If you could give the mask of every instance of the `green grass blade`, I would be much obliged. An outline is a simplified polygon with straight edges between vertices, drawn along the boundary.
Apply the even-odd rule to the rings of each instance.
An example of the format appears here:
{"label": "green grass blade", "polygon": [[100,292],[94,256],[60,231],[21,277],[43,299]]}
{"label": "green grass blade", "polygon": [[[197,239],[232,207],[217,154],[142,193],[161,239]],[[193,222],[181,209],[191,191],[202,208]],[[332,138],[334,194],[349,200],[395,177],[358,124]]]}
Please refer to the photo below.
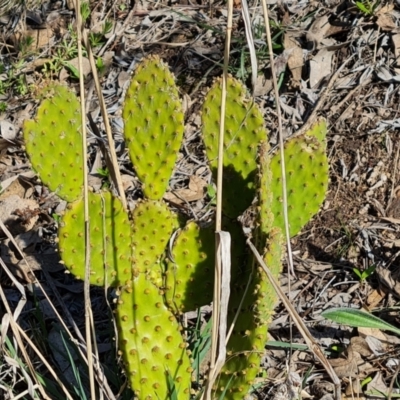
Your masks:
{"label": "green grass blade", "polygon": [[397,328],[375,316],[366,312],[357,309],[343,308],[334,308],[323,311],[321,315],[325,318],[329,319],[340,324],[356,327],[376,328],[378,329],[387,330],[400,335],[400,329]]}
{"label": "green grass blade", "polygon": [[304,351],[308,351],[309,347],[307,345],[294,343],[290,343],[278,341],[268,341],[266,344],[267,346],[275,348],[287,349],[290,348],[294,350]]}

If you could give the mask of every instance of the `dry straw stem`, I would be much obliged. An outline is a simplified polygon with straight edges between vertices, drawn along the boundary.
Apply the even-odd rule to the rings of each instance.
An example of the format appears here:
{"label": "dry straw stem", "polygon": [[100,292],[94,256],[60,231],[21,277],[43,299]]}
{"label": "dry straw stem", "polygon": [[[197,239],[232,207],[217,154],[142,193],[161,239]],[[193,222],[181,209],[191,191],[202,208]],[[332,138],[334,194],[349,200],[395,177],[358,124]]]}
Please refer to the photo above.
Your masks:
{"label": "dry straw stem", "polygon": [[[279,92],[274,62],[273,50],[271,36],[269,21],[268,9],[266,4],[266,0],[262,0],[263,12],[269,54],[270,56],[270,66],[274,91],[275,100],[278,120],[278,128],[280,149],[281,163],[282,187],[283,211],[285,226],[285,235],[287,246],[289,266],[290,273],[295,276],[293,264],[293,259],[292,255],[290,238],[288,214],[287,192],[286,181],[285,159],[284,154],[283,136],[282,119],[280,104]],[[290,289],[290,278],[289,280],[289,291]]]}
{"label": "dry straw stem", "polygon": [[[206,400],[211,400],[211,396],[212,386],[217,376],[223,365],[222,355],[226,353],[225,341],[226,333],[221,334],[220,327],[224,326],[227,316],[221,314],[222,274],[222,245],[221,241],[222,217],[223,168],[224,138],[225,125],[226,103],[226,91],[228,75],[228,71],[233,17],[233,0],[229,0],[227,6],[228,10],[225,42],[221,100],[220,130],[219,132],[218,155],[217,190],[216,221],[216,241],[214,294],[213,297],[213,307],[212,314],[213,318],[212,337],[210,368],[208,378],[203,397]],[[217,353],[218,341],[220,341],[220,351],[221,357],[217,359]]]}
{"label": "dry straw stem", "polygon": [[85,312],[85,327],[89,378],[91,398],[96,398],[95,384],[93,367],[92,346],[92,332],[94,328],[90,297],[90,222],[89,211],[88,188],[87,144],[86,141],[86,121],[85,116],[86,114],[84,96],[84,81],[83,66],[82,43],[82,27],[81,4],[80,0],[76,0],[75,4],[75,8],[77,20],[77,35],[79,70],[79,77],[81,105],[82,144],[83,164],[84,194],[84,210],[85,232],[85,271],[84,290]]}
{"label": "dry straw stem", "polygon": [[[279,297],[288,311],[290,316],[298,328],[307,344],[314,354],[320,361],[323,365],[331,378],[335,386],[335,399],[340,400],[341,396],[340,382],[335,372],[318,345],[310,333],[300,317],[290,302],[284,294],[277,283],[250,240],[247,241],[258,262],[265,272]],[[265,0],[262,1],[267,40],[270,57],[270,65],[277,111],[279,135],[281,162],[283,208],[285,227],[285,233],[287,245],[290,272],[294,275],[293,260],[291,249],[289,228],[287,199],[286,176],[284,156],[282,121],[277,80],[273,60],[273,53],[269,22],[268,9]],[[316,106],[312,114],[313,119],[309,118],[308,122],[300,129],[303,133],[310,128],[317,115],[318,108]],[[289,280],[289,292],[290,290],[290,278]],[[328,93],[325,90],[324,94]]]}
{"label": "dry straw stem", "polygon": [[[7,300],[5,295],[1,286],[0,287],[0,296],[10,318],[9,321],[15,338],[22,353],[24,359],[27,365],[30,372],[30,377],[32,377],[36,384],[36,386],[39,390],[43,399],[50,400],[41,384],[39,382],[36,375],[35,369],[33,365],[20,335],[21,329],[16,322],[13,316]],[[32,398],[35,398],[33,391],[33,387],[29,392]],[[29,377],[27,376],[25,377],[28,382],[28,389],[29,387]],[[4,269],[3,261],[1,259],[1,263]]]}
{"label": "dry straw stem", "polygon": [[[82,342],[82,344],[77,346],[77,348],[84,363],[88,364],[83,342],[85,342],[80,332],[63,301],[50,277],[47,272],[43,270],[47,281],[68,319],[70,323],[74,328],[76,334]],[[9,270],[0,257],[0,264],[9,277],[13,282],[20,292],[22,296],[15,310],[13,317],[14,321],[16,322],[26,302],[26,297],[24,287],[20,284]],[[69,337],[70,341],[75,341],[74,337],[55,307],[43,287],[37,279],[34,284],[38,287],[52,309],[58,320]],[[3,222],[0,219],[0,228],[11,242],[14,246],[19,255],[26,265],[31,277],[35,275],[29,264],[24,254],[19,247],[17,243]],[[104,380],[104,374],[99,367],[95,365],[97,380],[106,393],[109,399],[116,400],[106,380]],[[42,362],[45,357],[38,351],[37,353]],[[4,326],[4,321],[3,321],[2,333],[6,333],[7,331]],[[22,330],[21,329],[18,325],[18,330]],[[29,282],[29,277],[26,278]],[[35,352],[37,351],[32,347]],[[45,364],[48,369],[49,367]]]}
{"label": "dry straw stem", "polygon": [[253,244],[250,239],[247,239],[247,243],[256,258],[258,263],[263,269],[283,304],[288,311],[290,316],[294,322],[304,339],[307,345],[313,353],[315,357],[319,360],[324,367],[331,378],[335,386],[335,400],[340,400],[341,396],[340,381],[331,365],[323,353],[318,343],[314,339],[307,328],[302,319],[298,314],[292,304],[280,288],[279,284],[274,277]]}
{"label": "dry straw stem", "polygon": [[253,36],[251,19],[248,5],[247,0],[242,0],[242,12],[245,30],[246,34],[247,44],[249,49],[250,55],[252,74],[251,85],[252,83],[252,93],[254,97],[254,93],[256,85],[258,70],[258,66],[256,53]]}
{"label": "dry straw stem", "polygon": [[83,40],[84,44],[87,51],[95,85],[97,94],[99,101],[101,113],[103,120],[107,137],[111,159],[111,165],[113,170],[111,174],[112,177],[115,177],[116,182],[113,183],[117,186],[118,196],[119,194],[124,209],[128,210],[127,202],[124,190],[116,153],[107,111],[100,83],[98,76],[96,65],[93,54],[92,49],[89,42],[86,30],[83,30]]}
{"label": "dry straw stem", "polygon": [[[9,323],[14,334],[14,337],[29,369],[31,376],[44,399],[49,399],[44,389],[37,379],[35,369],[33,366],[21,337],[18,324],[16,322],[22,310],[26,303],[26,297],[25,290],[21,284],[17,281],[4,262],[2,258],[0,258],[0,264],[5,272],[14,283],[20,292],[21,294],[21,298],[13,316],[5,294],[0,284],[0,297],[7,312],[8,318],[4,316],[1,321],[1,323],[7,325],[2,327],[2,341],[1,345],[3,346],[3,334],[5,338],[7,332],[8,324]],[[24,376],[28,382],[29,395],[34,398],[33,388],[29,384],[30,376]],[[0,225],[1,229],[5,228],[4,233],[10,234],[1,220]]]}

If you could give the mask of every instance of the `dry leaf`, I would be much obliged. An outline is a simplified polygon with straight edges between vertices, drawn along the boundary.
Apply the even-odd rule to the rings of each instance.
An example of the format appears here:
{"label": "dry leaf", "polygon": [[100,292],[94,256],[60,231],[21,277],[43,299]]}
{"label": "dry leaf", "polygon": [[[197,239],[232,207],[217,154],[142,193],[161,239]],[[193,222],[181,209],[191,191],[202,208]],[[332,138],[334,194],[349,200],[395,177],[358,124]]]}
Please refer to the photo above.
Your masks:
{"label": "dry leaf", "polygon": [[378,339],[384,341],[386,340],[386,337],[381,330],[375,328],[371,328],[359,327],[358,330],[359,334],[365,337],[366,338],[370,336]]}
{"label": "dry leaf", "polygon": [[371,311],[377,307],[380,302],[384,299],[386,295],[378,290],[373,290],[368,296],[366,302],[366,303],[368,306],[368,310]]}
{"label": "dry leaf", "polygon": [[[83,56],[82,63],[82,68],[83,76],[86,78],[91,71],[91,68],[90,63],[88,58],[84,57]],[[67,64],[73,67],[77,70],[79,71],[80,69],[79,65],[79,61],[78,57],[68,61]],[[69,77],[69,72],[68,75]]]}
{"label": "dry leaf", "polygon": [[390,32],[394,31],[398,31],[398,27],[397,27],[392,15],[388,14],[383,14],[378,17],[377,22],[378,26],[384,31],[388,31]]}
{"label": "dry leaf", "polygon": [[385,268],[382,266],[378,265],[375,271],[380,283],[381,283],[394,294],[398,297],[400,297],[400,282],[395,278],[397,278],[389,269]]}
{"label": "dry leaf", "polygon": [[269,93],[272,89],[272,83],[270,79],[266,79],[263,75],[259,75],[256,80],[256,84],[254,90],[254,96],[263,96]]}
{"label": "dry leaf", "polygon": [[400,55],[400,33],[392,35],[392,39],[395,55],[396,61],[397,59],[396,64],[398,66],[400,66],[400,59],[399,61]]}
{"label": "dry leaf", "polygon": [[0,195],[0,200],[3,200],[12,195],[17,195],[22,198],[29,198],[32,194],[34,189],[33,186],[29,183],[29,179],[34,178],[35,174],[32,170],[22,174],[15,175],[0,182],[1,184],[2,191]]}
{"label": "dry leaf", "polygon": [[310,62],[310,88],[317,87],[319,82],[321,82],[323,78],[330,75],[332,71],[332,59],[335,51],[330,51],[325,48],[320,50]]}
{"label": "dry leaf", "polygon": [[[378,371],[371,382],[368,383],[367,387],[367,391],[372,391],[376,393],[376,391],[383,393],[388,393],[388,388],[382,377],[382,375],[380,371]],[[371,397],[374,398],[382,398],[382,396],[378,396],[380,397]]]}
{"label": "dry leaf", "polygon": [[14,125],[8,121],[4,120],[2,121],[0,121],[0,130],[2,138],[12,142],[16,139],[16,135],[17,133]]}
{"label": "dry leaf", "polygon": [[360,350],[366,354],[367,348],[361,345],[361,340],[358,338],[352,338],[349,346],[346,351],[347,355],[337,359],[333,359],[329,361],[339,378],[364,378],[365,372],[371,370],[371,366],[368,362],[364,361],[359,351]]}
{"label": "dry leaf", "polygon": [[195,175],[190,177],[188,188],[175,190],[172,192],[168,192],[164,195],[164,199],[180,205],[186,202],[196,201],[202,199],[205,193],[205,189],[208,185],[206,181],[199,177]]}
{"label": "dry leaf", "polygon": [[23,199],[16,195],[12,195],[0,202],[0,218],[4,224],[13,235],[16,235],[20,233],[26,232],[32,229],[38,219],[39,205],[35,200],[29,199]]}
{"label": "dry leaf", "polygon": [[396,23],[396,15],[393,14],[394,6],[394,4],[388,4],[381,8],[377,13],[378,18],[376,22],[379,27],[384,31],[388,31],[390,32],[394,31],[397,32],[399,28]]}
{"label": "dry leaf", "polygon": [[302,72],[302,68],[304,64],[303,56],[303,52],[292,32],[287,32],[284,36],[284,46],[285,50],[288,54],[288,66],[292,74],[293,80],[293,84],[296,88],[300,86]]}
{"label": "dry leaf", "polygon": [[329,15],[327,14],[316,19],[308,30],[306,35],[307,41],[312,42],[315,48],[320,48],[323,40],[327,36],[329,29],[330,31],[331,26],[329,22]]}

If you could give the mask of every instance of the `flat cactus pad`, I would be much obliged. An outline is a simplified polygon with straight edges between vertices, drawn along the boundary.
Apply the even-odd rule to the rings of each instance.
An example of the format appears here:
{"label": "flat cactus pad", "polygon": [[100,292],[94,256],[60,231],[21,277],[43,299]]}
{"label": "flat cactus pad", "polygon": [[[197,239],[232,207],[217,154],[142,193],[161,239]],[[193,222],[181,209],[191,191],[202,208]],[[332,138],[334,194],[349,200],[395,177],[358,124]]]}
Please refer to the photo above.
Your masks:
{"label": "flat cactus pad", "polygon": [[[121,201],[108,192],[96,194],[89,192],[90,238],[91,251],[90,264],[90,283],[99,286],[115,286],[131,279],[131,265],[132,259],[131,250],[131,226],[127,212],[123,209]],[[84,205],[83,198],[68,205],[67,209],[62,218],[59,231],[59,247],[62,259],[68,269],[79,279],[84,279],[85,273],[85,238]]]}
{"label": "flat cactus pad", "polygon": [[34,169],[39,175],[43,183],[62,198],[68,201],[74,201],[82,195],[83,179],[83,163],[81,121],[80,105],[75,94],[63,86],[55,86],[53,96],[42,101],[35,119],[24,121],[23,132],[27,153]]}
{"label": "flat cactus pad", "polygon": [[178,220],[176,215],[172,213],[165,203],[160,201],[146,200],[139,203],[135,209],[132,215],[133,230],[132,241],[134,248],[133,268],[139,272],[155,272],[154,269],[158,270],[156,274],[155,278],[161,278],[161,272],[160,261],[167,247],[168,242],[174,230],[178,228]]}
{"label": "flat cactus pad", "polygon": [[213,295],[215,254],[215,236],[213,228],[201,228],[193,221],[187,224],[185,228],[181,230],[176,239],[172,251],[172,257],[173,261],[169,261],[166,273],[166,295],[167,303],[172,309],[176,309],[180,312],[192,311],[200,307],[211,303]]}
{"label": "flat cactus pad", "polygon": [[164,303],[162,291],[153,284],[151,278],[144,273],[139,273],[133,280],[132,285],[127,285],[122,289],[117,308],[117,320],[119,335],[119,340],[128,379],[136,397],[140,400],[168,400],[172,398],[171,380],[175,386],[176,399],[183,400],[189,399],[192,369],[190,363],[185,344],[180,333],[180,325]]}
{"label": "flat cactus pad", "polygon": [[[227,87],[226,110],[224,142],[223,206],[223,212],[231,218],[236,218],[248,208],[255,196],[255,175],[257,168],[257,148],[261,140],[266,139],[267,135],[262,114],[258,107],[248,96],[245,88],[241,82],[229,76]],[[203,134],[207,155],[215,179],[217,172],[218,143],[221,109],[221,80],[217,80],[206,95],[202,110]]]}
{"label": "flat cactus pad", "polygon": [[[325,198],[328,186],[329,174],[329,166],[324,144],[318,141],[314,136],[304,135],[289,140],[285,143],[284,147],[286,174],[286,182],[288,205],[288,216],[291,236],[296,235],[303,227],[319,210]],[[273,195],[273,200],[271,208],[275,218],[275,225],[284,230],[284,222],[283,211],[281,161],[280,153],[278,152],[273,157],[271,163],[272,177],[271,188]]]}
{"label": "flat cactus pad", "polygon": [[184,115],[173,76],[166,65],[156,56],[152,56],[142,61],[136,71],[126,95],[123,115],[125,126],[124,133],[127,143],[131,160],[138,176],[142,183],[145,196],[150,199],[157,200],[162,198],[168,186],[169,180],[172,174],[181,144],[184,128]]}

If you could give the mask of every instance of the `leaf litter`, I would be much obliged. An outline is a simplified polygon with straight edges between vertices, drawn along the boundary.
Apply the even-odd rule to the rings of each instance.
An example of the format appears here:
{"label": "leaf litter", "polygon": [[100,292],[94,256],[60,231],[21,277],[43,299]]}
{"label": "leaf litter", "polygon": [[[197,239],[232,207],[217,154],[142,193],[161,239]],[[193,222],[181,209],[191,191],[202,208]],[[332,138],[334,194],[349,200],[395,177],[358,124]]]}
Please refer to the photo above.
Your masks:
{"label": "leaf litter", "polygon": [[[268,4],[274,25],[275,65],[279,73],[283,122],[287,137],[294,133],[306,122],[320,115],[327,117],[329,129],[330,185],[327,199],[321,211],[293,241],[296,276],[289,292],[288,277],[282,273],[281,286],[327,356],[342,382],[343,399],[379,399],[378,393],[400,395],[396,379],[400,366],[399,339],[383,331],[375,332],[334,323],[323,318],[320,314],[329,307],[367,309],[393,325],[398,326],[400,244],[399,167],[399,99],[400,9],[397,2],[360,2],[377,5],[370,16],[356,2],[329,0],[319,2],[293,1],[283,3],[271,0]],[[9,237],[1,238],[0,254],[14,277],[26,288],[32,288],[32,273],[44,286],[52,302],[62,301],[78,327],[83,325],[83,300],[81,284],[65,273],[58,256],[56,243],[57,214],[65,205],[37,181],[29,166],[21,144],[22,121],[34,115],[38,103],[36,95],[48,80],[62,80],[76,88],[76,81],[64,64],[57,70],[49,69],[64,41],[74,41],[68,25],[74,22],[74,9],[60,3],[27,1],[27,8],[34,15],[1,17],[2,46],[0,83],[12,85],[0,92],[0,103],[7,106],[0,116],[0,149],[1,217],[29,264],[29,269]],[[176,75],[186,102],[187,123],[184,144],[165,200],[189,217],[208,222],[213,211],[207,191],[211,176],[205,161],[199,130],[198,118],[201,101],[213,78],[221,74],[226,13],[225,3],[209,5],[182,0],[171,4],[143,2],[127,7],[123,1],[106,1],[93,12],[89,25],[97,33],[101,32],[101,20],[112,19],[113,29],[95,50],[106,59],[101,84],[116,143],[117,154],[129,203],[134,204],[140,196],[140,186],[127,156],[122,138],[121,108],[127,81],[139,58],[154,53],[161,55]],[[267,346],[262,368],[268,373],[259,377],[253,398],[300,398],[333,399],[332,385],[310,352]],[[260,27],[261,7],[249,1],[249,16],[254,35],[254,48],[258,58],[258,75],[255,81],[255,99],[263,107],[272,145],[276,143],[277,120],[264,33]],[[89,129],[89,155],[95,186],[102,186],[104,179],[95,174],[99,167],[106,167],[106,157],[99,144],[105,137],[97,100],[93,94],[91,73],[86,71],[87,106],[100,135]],[[234,17],[234,38],[231,73],[244,80],[251,89],[251,56],[245,37],[245,24],[238,1]],[[271,341],[302,345],[304,341],[292,323],[284,306],[279,305],[269,330]],[[33,293],[37,296],[45,325],[55,320],[41,291],[27,290],[28,302],[17,322],[25,329],[36,312]],[[108,310],[102,291],[92,288],[95,327],[100,333],[109,328],[109,317],[104,318],[104,310]],[[18,310],[21,290],[9,275],[1,272],[0,281],[12,310]],[[11,79],[7,73],[19,60],[23,60],[18,72],[23,74],[30,89],[25,94],[22,82]],[[108,350],[101,354],[106,365],[112,357],[112,336],[101,333],[98,338],[99,345],[107,345]],[[375,271],[361,281],[353,270],[364,271],[375,265]],[[64,54],[64,59],[74,66],[76,54]],[[35,38],[26,50],[21,47],[28,35]],[[49,285],[49,274],[55,286]]]}

